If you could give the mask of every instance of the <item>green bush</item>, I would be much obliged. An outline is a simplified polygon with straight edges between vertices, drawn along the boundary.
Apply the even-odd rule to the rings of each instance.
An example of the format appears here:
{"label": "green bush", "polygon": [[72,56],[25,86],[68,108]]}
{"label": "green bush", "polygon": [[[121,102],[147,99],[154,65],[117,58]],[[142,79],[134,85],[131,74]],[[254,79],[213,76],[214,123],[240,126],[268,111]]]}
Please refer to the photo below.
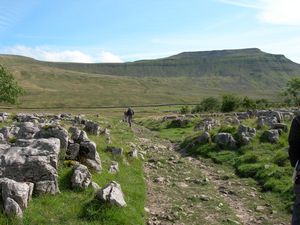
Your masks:
{"label": "green bush", "polygon": [[195,106],[195,108],[191,111],[194,112],[215,112],[220,110],[221,103],[220,102],[218,98],[212,97],[207,97],[202,100],[199,105]]}
{"label": "green bush", "polygon": [[180,113],[182,114],[186,114],[190,112],[189,106],[182,106],[180,109]]}
{"label": "green bush", "polygon": [[237,110],[241,103],[241,101],[239,97],[233,94],[227,94],[222,96],[222,100],[221,111],[224,112],[231,112]]}
{"label": "green bush", "polygon": [[245,97],[244,97],[241,103],[241,106],[246,110],[254,109],[256,108],[256,104],[255,100],[251,99],[247,96]]}
{"label": "green bush", "polygon": [[257,163],[259,159],[259,157],[257,153],[253,152],[247,152],[247,153],[237,158],[236,163],[235,161],[235,166],[238,167],[243,164]]}
{"label": "green bush", "polygon": [[242,177],[252,177],[254,178],[257,172],[265,166],[263,165],[258,163],[254,163],[252,164],[243,164],[237,167],[237,171],[238,175],[240,175]]}

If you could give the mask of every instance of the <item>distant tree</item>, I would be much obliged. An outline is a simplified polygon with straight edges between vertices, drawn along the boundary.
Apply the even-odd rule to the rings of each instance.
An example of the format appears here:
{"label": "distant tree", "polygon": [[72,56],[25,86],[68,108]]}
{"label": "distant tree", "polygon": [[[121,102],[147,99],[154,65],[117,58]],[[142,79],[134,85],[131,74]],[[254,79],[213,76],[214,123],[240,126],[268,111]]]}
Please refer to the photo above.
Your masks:
{"label": "distant tree", "polygon": [[252,99],[247,96],[245,97],[244,97],[241,103],[242,107],[247,110],[251,109],[255,109],[256,108],[256,104],[255,100]]}
{"label": "distant tree", "polygon": [[18,97],[23,93],[23,90],[18,84],[15,80],[13,76],[6,68],[1,65],[0,66],[0,102],[3,102],[12,104],[16,104],[17,102]]}
{"label": "distant tree", "polygon": [[180,113],[182,114],[186,114],[190,112],[190,110],[188,106],[182,106],[180,109]]}
{"label": "distant tree", "polygon": [[288,81],[283,93],[285,97],[292,98],[292,102],[296,105],[299,106],[300,104],[300,78],[294,78]]}
{"label": "distant tree", "polygon": [[263,108],[267,108],[270,104],[268,100],[264,98],[260,98],[262,99],[257,99],[256,102],[257,108],[261,108],[259,109]]}
{"label": "distant tree", "polygon": [[203,111],[208,112],[219,111],[220,109],[220,102],[218,98],[212,97],[206,97],[208,98],[204,98],[201,102],[200,104],[202,107]]}
{"label": "distant tree", "polygon": [[222,100],[221,111],[224,112],[228,112],[235,111],[240,105],[241,101],[239,97],[233,94],[226,94],[222,96]]}

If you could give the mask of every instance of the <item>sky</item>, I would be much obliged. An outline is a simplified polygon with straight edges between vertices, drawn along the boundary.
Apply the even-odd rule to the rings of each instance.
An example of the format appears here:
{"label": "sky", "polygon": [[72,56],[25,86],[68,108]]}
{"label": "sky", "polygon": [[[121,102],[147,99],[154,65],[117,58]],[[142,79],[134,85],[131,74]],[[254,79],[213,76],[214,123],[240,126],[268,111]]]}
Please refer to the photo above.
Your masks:
{"label": "sky", "polygon": [[123,62],[164,57],[186,51],[198,51],[249,48],[259,48],[264,51],[275,54],[283,54],[294,62],[300,63],[300,0],[25,0],[0,0],[0,53],[29,56],[39,60],[54,61],[81,62],[91,63],[98,62]]}

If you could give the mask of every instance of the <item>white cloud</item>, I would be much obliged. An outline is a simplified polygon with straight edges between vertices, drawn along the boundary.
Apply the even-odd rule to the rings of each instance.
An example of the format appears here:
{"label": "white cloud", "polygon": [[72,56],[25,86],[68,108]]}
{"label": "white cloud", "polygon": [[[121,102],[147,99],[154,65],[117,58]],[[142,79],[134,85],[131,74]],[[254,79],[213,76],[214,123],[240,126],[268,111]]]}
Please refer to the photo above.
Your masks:
{"label": "white cloud", "polygon": [[225,3],[241,7],[253,8],[257,10],[257,17],[261,22],[278,25],[289,25],[300,26],[300,15],[299,11],[300,7],[300,0],[251,0],[253,1],[247,0],[219,0],[219,2]]}
{"label": "white cloud", "polygon": [[120,63],[124,61],[118,56],[110,52],[104,51],[102,51],[98,56],[98,57],[100,61],[100,62],[115,63]]}
{"label": "white cloud", "polygon": [[48,47],[31,47],[20,45],[16,45],[18,46],[8,47],[3,50],[4,53],[8,54],[21,55],[31,57],[38,60],[48,61],[63,62],[79,62],[84,63],[105,62],[122,62],[121,58],[118,56],[106,51],[103,51],[95,57],[93,55],[87,54],[77,50],[54,50]]}

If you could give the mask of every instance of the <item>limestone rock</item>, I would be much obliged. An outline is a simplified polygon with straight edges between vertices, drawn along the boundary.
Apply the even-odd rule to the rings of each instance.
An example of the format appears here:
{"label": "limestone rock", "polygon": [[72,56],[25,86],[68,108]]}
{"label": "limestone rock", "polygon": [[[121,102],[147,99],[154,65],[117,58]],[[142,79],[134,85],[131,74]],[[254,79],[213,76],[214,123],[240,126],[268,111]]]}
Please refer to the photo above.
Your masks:
{"label": "limestone rock", "polygon": [[9,197],[5,199],[4,204],[4,211],[7,215],[11,216],[10,215],[14,216],[21,217],[23,216],[23,212],[22,210],[16,201]]}
{"label": "limestone rock", "polygon": [[[39,188],[38,187],[38,182],[51,181],[52,183],[51,193],[59,192],[57,181],[57,173],[58,155],[60,151],[60,143],[59,139],[53,138],[47,139],[37,139],[29,142],[25,147],[15,146],[8,148],[6,148],[2,151],[0,151],[0,177],[6,177],[12,179],[16,181],[26,181],[31,182],[35,184],[35,189]],[[41,190],[50,190],[44,188]]]}
{"label": "limestone rock", "polygon": [[40,130],[40,131],[36,133],[34,137],[38,139],[39,138],[49,138],[53,137],[54,138],[58,138],[60,141],[61,148],[67,148],[68,144],[68,133],[66,129],[60,126],[56,126],[48,125],[50,126],[46,126]]}
{"label": "limestone rock", "polygon": [[98,191],[96,196],[99,200],[121,207],[125,207],[126,205],[126,203],[124,199],[124,195],[121,189],[121,185],[114,181],[112,181],[106,186]]}
{"label": "limestone rock", "polygon": [[76,160],[78,157],[80,149],[80,144],[76,143],[71,143],[73,144],[69,144],[66,154],[67,154],[67,158],[71,160]]}
{"label": "limestone rock", "polygon": [[116,174],[119,170],[118,162],[113,161],[110,167],[109,172],[109,173],[114,174]]}
{"label": "limestone rock", "polygon": [[73,173],[71,180],[72,187],[75,188],[85,189],[89,186],[91,182],[92,176],[87,167],[81,164],[79,164],[74,166]]}
{"label": "limestone rock", "polygon": [[228,133],[218,133],[214,138],[214,140],[212,140],[222,148],[228,147],[230,148],[234,148],[238,147],[236,145],[236,141],[233,137],[232,134]]}
{"label": "limestone rock", "polygon": [[35,134],[39,131],[39,128],[31,122],[24,122],[19,125],[20,128],[17,134],[17,138],[20,139],[29,139],[33,138]]}
{"label": "limestone rock", "polygon": [[273,144],[278,142],[279,140],[279,131],[275,129],[273,129],[265,131],[262,135],[262,138],[269,142]]}
{"label": "limestone rock", "polygon": [[80,162],[89,167],[97,171],[100,171],[101,169],[101,164],[100,157],[98,153],[96,148],[96,144],[92,141],[84,141],[80,143],[80,150],[79,152]]}
{"label": "limestone rock", "polygon": [[203,134],[198,137],[195,141],[196,144],[201,144],[199,145],[204,144],[211,142],[210,141],[210,134],[208,132],[204,132]]}
{"label": "limestone rock", "polygon": [[100,125],[95,122],[91,121],[86,121],[85,126],[85,128],[84,128],[86,132],[87,132],[94,135],[99,135],[100,133]]}

